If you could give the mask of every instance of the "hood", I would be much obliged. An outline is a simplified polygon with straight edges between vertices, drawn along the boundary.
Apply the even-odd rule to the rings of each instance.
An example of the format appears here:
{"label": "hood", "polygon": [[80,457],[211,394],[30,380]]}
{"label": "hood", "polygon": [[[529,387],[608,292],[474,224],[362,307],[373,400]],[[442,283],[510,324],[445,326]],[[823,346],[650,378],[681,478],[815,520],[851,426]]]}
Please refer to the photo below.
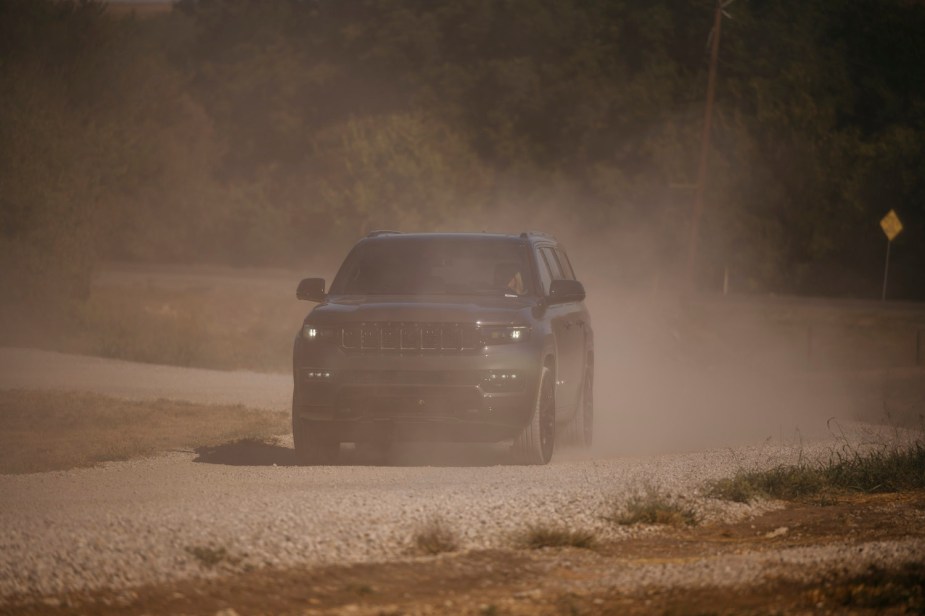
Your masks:
{"label": "hood", "polygon": [[444,296],[342,296],[330,298],[314,308],[307,318],[313,323],[324,324],[355,322],[382,322],[507,323],[527,321],[526,313],[534,306],[535,301],[525,298],[510,298],[490,296],[455,296],[451,298]]}

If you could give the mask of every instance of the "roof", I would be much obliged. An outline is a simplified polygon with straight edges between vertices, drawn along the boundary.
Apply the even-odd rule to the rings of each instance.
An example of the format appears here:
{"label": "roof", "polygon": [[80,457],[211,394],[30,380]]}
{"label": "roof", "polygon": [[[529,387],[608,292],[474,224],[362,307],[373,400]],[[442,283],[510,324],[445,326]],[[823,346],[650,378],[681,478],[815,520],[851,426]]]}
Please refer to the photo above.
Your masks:
{"label": "roof", "polygon": [[553,236],[542,232],[532,231],[513,234],[478,232],[435,232],[403,233],[399,231],[383,230],[377,230],[369,233],[363,240],[384,240],[397,237],[410,240],[445,239],[467,239],[486,238],[516,240],[541,240],[556,241]]}

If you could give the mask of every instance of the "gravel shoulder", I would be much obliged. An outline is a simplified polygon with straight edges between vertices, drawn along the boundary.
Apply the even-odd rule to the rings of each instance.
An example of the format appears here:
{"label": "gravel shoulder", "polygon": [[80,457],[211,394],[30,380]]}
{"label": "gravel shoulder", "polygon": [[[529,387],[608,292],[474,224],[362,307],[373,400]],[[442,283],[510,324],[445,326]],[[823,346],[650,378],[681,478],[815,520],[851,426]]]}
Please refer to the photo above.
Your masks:
{"label": "gravel shoulder", "polygon": [[101,614],[190,613],[215,614],[286,613],[301,614],[606,614],[795,613],[905,613],[925,610],[925,564],[920,557],[925,546],[925,492],[901,495],[853,495],[823,508],[813,503],[794,503],[742,521],[622,537],[586,551],[572,548],[535,550],[490,549],[380,563],[315,567],[268,568],[237,573],[218,566],[218,572],[209,578],[148,585],[120,591],[75,592],[9,604],[10,613],[62,613],[88,611]]}
{"label": "gravel shoulder", "polygon": [[241,567],[275,567],[336,564],[383,560],[406,555],[408,540],[414,529],[435,515],[447,519],[462,537],[466,548],[481,549],[509,545],[509,535],[534,522],[625,532],[600,519],[614,501],[653,481],[676,493],[688,492],[705,479],[723,471],[712,456],[683,456],[655,459],[563,462],[542,468],[507,466],[471,467],[335,467],[241,466],[195,463],[194,453],[179,452],[147,459],[107,464],[99,468],[17,476],[0,476],[0,491],[6,496],[0,506],[0,595],[28,593],[48,594],[110,586],[121,587],[174,580],[205,573],[190,550],[200,546],[225,549]]}
{"label": "gravel shoulder", "polygon": [[[127,588],[216,575],[195,556],[196,550],[222,551],[226,563],[237,571],[383,561],[408,557],[410,535],[435,516],[443,518],[460,537],[463,550],[511,548],[513,535],[534,524],[590,530],[607,542],[657,532],[651,527],[618,526],[605,519],[632,496],[652,486],[685,501],[706,524],[738,521],[781,506],[775,503],[739,504],[705,498],[699,491],[704,481],[729,475],[740,465],[767,465],[830,451],[833,443],[821,442],[634,458],[560,460],[547,467],[431,465],[440,460],[431,458],[425,466],[376,467],[364,466],[316,467],[284,466],[267,458],[262,466],[205,463],[193,452],[176,452],[145,459],[107,464],[97,468],[0,477],[0,597],[51,595],[104,588]],[[278,446],[280,452],[291,451],[285,442]]]}

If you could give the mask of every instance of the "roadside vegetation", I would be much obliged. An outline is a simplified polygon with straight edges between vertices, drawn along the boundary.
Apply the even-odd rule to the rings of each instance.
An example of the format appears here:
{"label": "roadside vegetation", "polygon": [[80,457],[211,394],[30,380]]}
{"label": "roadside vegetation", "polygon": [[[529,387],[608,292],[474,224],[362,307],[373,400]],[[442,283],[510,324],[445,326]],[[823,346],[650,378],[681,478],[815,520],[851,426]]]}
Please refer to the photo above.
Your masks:
{"label": "roadside vegetation", "polygon": [[919,440],[908,446],[885,446],[869,451],[849,449],[834,452],[827,460],[819,462],[801,461],[795,464],[783,465],[760,471],[740,471],[732,477],[714,481],[708,484],[707,494],[716,498],[746,503],[758,498],[799,499],[828,493],[851,492],[885,493],[919,489],[925,489],[925,442]]}
{"label": "roadside vegetation", "polygon": [[[0,187],[0,345],[34,346],[155,363],[222,368],[288,369],[289,342],[303,310],[292,298],[295,276],[277,302],[255,305],[247,296],[214,303],[208,289],[103,288],[97,282],[105,262],[194,264],[301,269],[343,252],[370,229],[519,231],[526,219],[571,243],[576,262],[638,264],[606,271],[608,285],[633,292],[675,288],[686,257],[677,240],[689,233],[687,211],[700,149],[699,117],[707,74],[701,51],[712,22],[710,6],[659,0],[640,4],[574,0],[500,3],[452,0],[437,3],[337,2],[183,2],[137,13],[99,0],[8,0],[0,10]],[[924,299],[923,213],[925,125],[914,112],[925,100],[922,80],[910,80],[925,50],[925,5],[899,0],[863,0],[858,4],[808,0],[798,10],[740,2],[722,43],[723,73],[718,83],[709,197],[696,275],[698,290],[718,292],[726,275],[734,293],[879,298],[883,237],[876,225],[889,201],[907,228],[892,245],[889,298]],[[766,320],[798,365],[856,368],[907,365],[914,361],[923,318],[853,312],[845,319],[777,306]],[[742,336],[714,312],[692,310],[680,330],[693,347],[738,358],[764,346],[766,336],[729,345],[724,337]],[[756,66],[754,48],[766,49]],[[304,274],[331,273],[326,266]]]}
{"label": "roadside vegetation", "polygon": [[222,284],[221,276],[208,283],[175,288],[164,285],[116,285],[96,288],[80,312],[75,326],[82,336],[72,336],[72,342],[81,353],[149,363],[214,368],[285,372],[290,371],[292,340],[306,310],[306,305],[295,300],[294,294],[299,275],[294,274],[269,281],[256,277],[244,284]]}
{"label": "roadside vegetation", "polygon": [[[203,262],[243,265],[293,265],[344,247],[372,228],[501,228],[528,220],[542,228],[567,213],[584,245],[598,245],[608,261],[650,265],[610,271],[615,284],[640,289],[667,283],[684,263],[677,241],[688,233],[689,188],[696,176],[707,68],[702,49],[712,23],[712,3],[569,1],[350,2],[221,2],[177,2],[168,10],[132,15],[98,0],[6,0],[0,10],[0,186],[0,262],[6,299],[50,309],[84,301],[100,260]],[[700,251],[698,285],[717,290],[728,267],[731,286],[747,292],[879,297],[883,237],[875,222],[892,206],[907,229],[893,244],[890,294],[907,299],[923,299],[923,183],[925,86],[913,76],[925,51],[925,6],[904,0],[804,1],[797,11],[781,3],[738,3],[722,38],[722,72],[717,84],[709,202]]]}
{"label": "roadside vegetation", "polygon": [[621,525],[634,525],[638,524],[653,525],[684,526],[694,526],[699,522],[695,511],[653,487],[649,486],[643,492],[635,494],[625,503],[616,504],[613,516],[609,520]]}
{"label": "roadside vegetation", "polygon": [[242,369],[271,372],[288,372],[291,368],[292,341],[308,305],[295,300],[294,293],[300,274],[272,270],[246,276],[236,272],[230,276],[227,267],[215,273],[214,268],[179,270],[167,268],[169,274],[157,268],[125,271],[116,268],[105,270],[106,276],[118,278],[116,283],[105,279],[93,285],[87,300],[72,312],[48,323],[31,315],[0,314],[0,346],[23,346],[156,364],[223,369]]}
{"label": "roadside vegetation", "polygon": [[236,405],[203,405],[167,400],[145,401],[128,401],[89,393],[41,391],[1,390],[0,395],[0,473],[30,473],[92,466],[102,462],[137,458],[172,449],[193,449],[245,438],[267,438],[289,431],[289,413],[283,412],[259,411]]}
{"label": "roadside vegetation", "polygon": [[223,546],[205,545],[187,546],[186,551],[201,565],[208,568],[214,568],[222,564],[234,565],[240,562],[240,558],[232,555],[230,551]]}
{"label": "roadside vegetation", "polygon": [[451,526],[442,517],[432,517],[415,530],[412,537],[412,548],[415,553],[426,555],[435,555],[448,552],[454,552],[459,549],[460,543],[458,536]]}
{"label": "roadside vegetation", "polygon": [[515,536],[515,543],[520,547],[531,549],[566,547],[589,549],[595,547],[598,543],[596,535],[593,531],[541,524],[537,524],[529,527]]}

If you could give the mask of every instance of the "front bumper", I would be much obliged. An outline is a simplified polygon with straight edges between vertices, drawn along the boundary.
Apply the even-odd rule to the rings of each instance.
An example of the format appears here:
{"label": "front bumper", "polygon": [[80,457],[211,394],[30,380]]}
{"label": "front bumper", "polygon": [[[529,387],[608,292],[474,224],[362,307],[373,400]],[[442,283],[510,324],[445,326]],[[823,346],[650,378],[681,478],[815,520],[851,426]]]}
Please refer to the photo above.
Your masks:
{"label": "front bumper", "polygon": [[514,438],[531,418],[539,379],[539,353],[528,344],[498,345],[467,353],[445,354],[349,353],[338,347],[326,347],[297,340],[294,355],[293,420],[311,424],[313,432],[326,439],[347,442],[379,440],[408,441],[495,442]]}

